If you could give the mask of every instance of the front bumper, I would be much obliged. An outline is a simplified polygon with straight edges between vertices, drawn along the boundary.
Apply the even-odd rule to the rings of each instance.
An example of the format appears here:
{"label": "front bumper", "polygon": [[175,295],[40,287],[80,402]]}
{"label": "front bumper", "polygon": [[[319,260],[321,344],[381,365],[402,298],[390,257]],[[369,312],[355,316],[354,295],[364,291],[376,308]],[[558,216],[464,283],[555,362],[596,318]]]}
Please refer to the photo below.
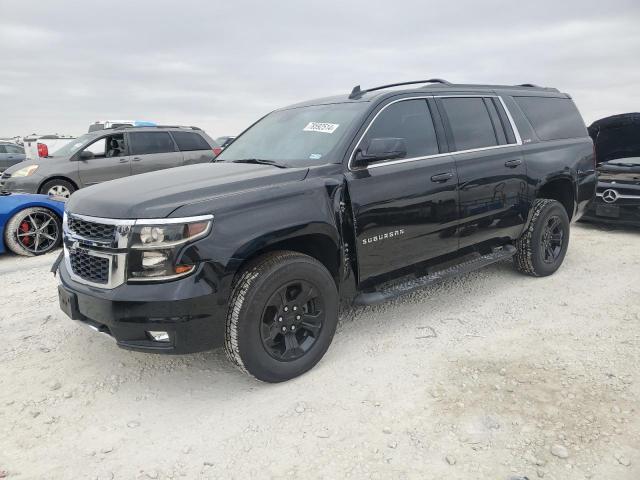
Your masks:
{"label": "front bumper", "polygon": [[[59,267],[59,286],[61,302],[70,300],[74,305],[62,309],[74,319],[100,332],[108,334],[116,340],[118,346],[126,349],[148,352],[175,354],[193,353],[219,347],[224,343],[225,325],[227,310],[227,292],[221,291],[214,265],[207,263],[203,264],[195,274],[176,281],[159,284],[124,284],[110,290],[96,288],[76,282],[69,275],[66,265],[63,261]],[[169,342],[153,341],[149,331],[163,331],[169,334]]]}
{"label": "front bumper", "polygon": [[7,178],[0,178],[0,191],[3,191],[15,193],[38,193],[39,186],[42,179],[39,176],[33,175],[28,177],[21,177],[15,178],[11,177]]}
{"label": "front bumper", "polygon": [[640,226],[640,199],[636,200],[619,200],[613,203],[607,203],[603,201],[601,197],[596,197],[589,205],[585,213],[582,218],[583,221],[587,221],[623,225]]}

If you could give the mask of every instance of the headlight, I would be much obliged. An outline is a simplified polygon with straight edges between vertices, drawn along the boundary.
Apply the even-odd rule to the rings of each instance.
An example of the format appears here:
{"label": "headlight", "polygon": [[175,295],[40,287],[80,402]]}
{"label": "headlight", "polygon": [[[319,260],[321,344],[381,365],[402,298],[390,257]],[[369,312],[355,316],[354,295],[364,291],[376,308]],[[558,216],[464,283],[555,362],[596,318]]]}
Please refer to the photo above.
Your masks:
{"label": "headlight", "polygon": [[191,263],[180,263],[179,254],[183,246],[205,236],[210,232],[213,216],[205,216],[179,219],[153,220],[139,220],[134,224],[128,266],[128,281],[163,281],[179,278],[187,275],[195,270],[196,265]]}
{"label": "headlight", "polygon": [[28,166],[20,169],[13,173],[12,176],[13,178],[18,177],[25,177],[30,176],[38,169],[38,165],[30,165]]}

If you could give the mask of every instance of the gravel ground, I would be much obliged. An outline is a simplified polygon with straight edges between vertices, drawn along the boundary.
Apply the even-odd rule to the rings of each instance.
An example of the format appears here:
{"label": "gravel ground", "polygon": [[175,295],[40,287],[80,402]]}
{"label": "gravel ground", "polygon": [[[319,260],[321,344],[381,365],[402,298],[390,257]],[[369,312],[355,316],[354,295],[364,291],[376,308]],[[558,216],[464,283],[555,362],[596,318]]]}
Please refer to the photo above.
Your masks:
{"label": "gravel ground", "polygon": [[605,230],[587,225],[575,225],[565,265],[552,277],[537,280],[514,272],[509,261],[431,287],[391,303],[343,312],[334,342],[323,361],[306,375],[281,385],[261,384],[232,369],[221,350],[181,357],[147,355],[118,349],[113,341],[65,318],[57,306],[56,281],[47,271],[55,255],[35,258],[0,258],[0,335],[0,478],[20,479],[311,478],[528,479],[640,479],[640,230]]}

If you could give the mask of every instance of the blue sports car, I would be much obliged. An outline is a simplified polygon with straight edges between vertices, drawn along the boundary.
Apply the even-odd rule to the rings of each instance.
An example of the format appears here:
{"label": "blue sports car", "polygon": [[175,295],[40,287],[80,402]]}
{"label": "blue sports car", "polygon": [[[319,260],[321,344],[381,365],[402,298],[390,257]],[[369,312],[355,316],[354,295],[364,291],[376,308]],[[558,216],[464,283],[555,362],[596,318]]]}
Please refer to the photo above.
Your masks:
{"label": "blue sports car", "polygon": [[62,236],[62,221],[64,210],[64,204],[63,199],[40,194],[10,194],[2,193],[0,197],[0,255],[7,249],[17,254],[28,256],[40,255],[49,252],[60,245]]}

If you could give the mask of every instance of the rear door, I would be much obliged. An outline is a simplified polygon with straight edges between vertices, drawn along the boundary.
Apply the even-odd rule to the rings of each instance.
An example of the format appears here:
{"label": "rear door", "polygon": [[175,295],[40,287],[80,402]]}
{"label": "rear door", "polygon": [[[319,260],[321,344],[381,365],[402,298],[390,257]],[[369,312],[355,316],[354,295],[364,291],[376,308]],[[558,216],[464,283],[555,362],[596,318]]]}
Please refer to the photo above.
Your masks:
{"label": "rear door", "polygon": [[494,95],[478,96],[461,96],[444,96],[437,98],[438,107],[443,118],[450,150],[455,160],[458,174],[460,207],[460,224],[459,228],[460,248],[487,242],[498,242],[519,237],[528,215],[527,184],[526,170],[517,133],[499,97]]}
{"label": "rear door", "polygon": [[[124,134],[116,134],[99,138],[74,155],[72,160],[78,162],[78,174],[83,187],[119,178],[125,177],[130,175],[130,163],[131,159],[124,139]],[[93,154],[93,158],[82,159],[81,154],[84,150],[89,151]]]}
{"label": "rear door", "polygon": [[443,153],[439,143],[438,124],[431,115],[438,116],[433,101],[426,98],[410,98],[392,102],[383,106],[365,132],[356,149],[365,149],[372,138],[403,138],[408,148],[405,158],[384,161],[370,164],[365,168],[350,169],[346,174],[354,218],[357,254],[359,266],[359,278],[361,282],[416,263],[425,260],[456,251],[459,247],[455,234],[458,218],[458,206],[457,175],[455,163],[450,155]]}
{"label": "rear door", "polygon": [[215,158],[214,145],[210,145],[204,137],[199,133],[195,131],[172,131],[171,134],[175,141],[178,148],[182,153],[184,158],[183,163],[185,165],[210,162]]}
{"label": "rear door", "polygon": [[183,154],[178,151],[174,141],[168,131],[146,131],[144,132],[128,132],[129,144],[131,152],[131,174],[134,175],[183,165]]}

